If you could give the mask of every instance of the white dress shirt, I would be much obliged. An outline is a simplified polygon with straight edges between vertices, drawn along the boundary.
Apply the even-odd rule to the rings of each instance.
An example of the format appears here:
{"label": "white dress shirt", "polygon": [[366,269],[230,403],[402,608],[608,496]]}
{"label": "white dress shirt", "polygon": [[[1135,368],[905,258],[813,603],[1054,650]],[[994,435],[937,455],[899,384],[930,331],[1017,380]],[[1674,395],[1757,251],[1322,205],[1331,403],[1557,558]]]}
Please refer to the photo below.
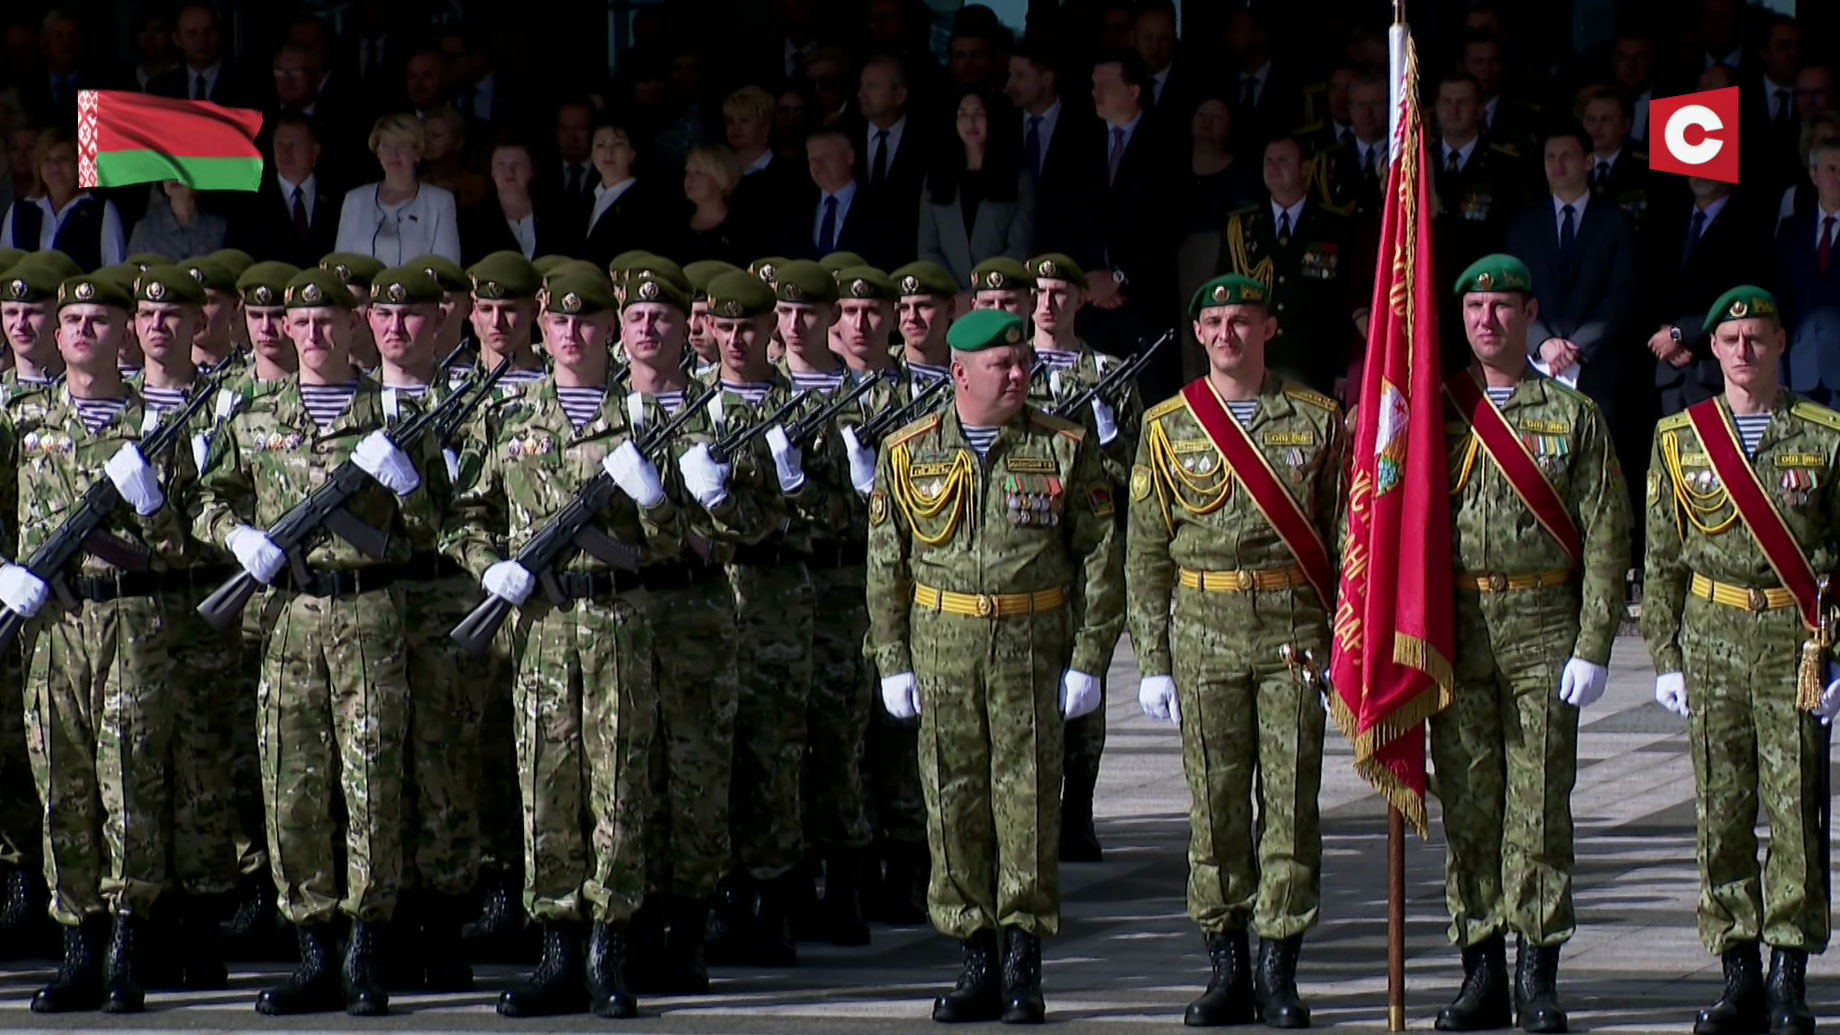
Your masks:
{"label": "white dress shirt", "polygon": [[770,147],[760,154],[755,160],[742,170],[742,177],[749,176],[767,170],[774,159],[774,153]]}
{"label": "white dress shirt", "polygon": [[630,177],[610,186],[603,184],[597,185],[594,189],[594,204],[585,229],[590,232],[599,218],[619,200],[636,182],[636,177]]}
{"label": "white dress shirt", "polygon": [[[87,192],[78,192],[61,211],[54,211],[49,198],[21,199],[24,203],[36,205],[43,214],[38,242],[14,242],[13,214],[10,206],[0,224],[0,242],[27,251],[41,251],[53,248],[56,235],[74,210],[79,199],[91,197]],[[126,254],[126,235],[120,215],[113,203],[104,200],[100,247],[102,266],[114,265],[123,261]]]}
{"label": "white dress shirt", "polygon": [[421,183],[415,196],[403,204],[387,206],[380,201],[381,182],[348,191],[342,206],[335,250],[368,255],[393,268],[422,255],[436,254],[458,263],[461,257],[454,196],[446,189]]}
{"label": "white dress shirt", "polygon": [[507,225],[518,245],[520,251],[527,260],[535,259],[536,237],[533,211],[520,219],[506,219]]}
{"label": "white dress shirt", "polygon": [[1289,215],[1289,232],[1294,235],[1297,231],[1305,205],[1307,195],[1287,207],[1280,205],[1275,199],[1269,202],[1274,226],[1274,230],[1282,225],[1283,216]]}
{"label": "white dress shirt", "polygon": [[[1039,116],[1041,120],[1037,127],[1041,157],[1044,162],[1049,151],[1052,137],[1063,109],[1062,102],[1058,99]],[[1021,140],[1026,141],[1028,122],[1033,116],[1024,111],[1022,119]]]}
{"label": "white dress shirt", "polygon": [[[1477,143],[1477,139],[1473,139],[1461,147],[1453,149],[1458,159],[1458,170],[1466,169]],[[1450,156],[1453,150],[1449,145],[1440,142],[1439,169],[1443,169],[1448,165]]]}
{"label": "white dress shirt", "polygon": [[1814,222],[1814,243],[1818,250],[1825,233],[1825,220],[1829,218],[1836,218],[1833,242],[1830,243],[1830,247],[1840,248],[1840,211],[1828,211],[1820,207],[1817,201]]}
{"label": "white dress shirt", "polygon": [[811,232],[814,245],[819,241],[826,208],[826,200],[832,197],[837,199],[836,213],[833,229],[833,245],[841,239],[846,219],[857,192],[857,184],[853,180],[834,194],[821,194],[815,209]]}
{"label": "white dress shirt", "polygon": [[1568,204],[1573,210],[1573,227],[1575,236],[1582,227],[1583,216],[1591,196],[1588,189],[1575,200],[1567,201],[1555,195],[1551,197],[1556,235],[1562,231],[1565,218],[1563,210]]}
{"label": "white dress shirt", "polygon": [[295,192],[299,191],[309,224],[312,222],[316,207],[316,176],[311,174],[297,185],[277,174],[276,180],[281,192],[286,210],[291,214]]}

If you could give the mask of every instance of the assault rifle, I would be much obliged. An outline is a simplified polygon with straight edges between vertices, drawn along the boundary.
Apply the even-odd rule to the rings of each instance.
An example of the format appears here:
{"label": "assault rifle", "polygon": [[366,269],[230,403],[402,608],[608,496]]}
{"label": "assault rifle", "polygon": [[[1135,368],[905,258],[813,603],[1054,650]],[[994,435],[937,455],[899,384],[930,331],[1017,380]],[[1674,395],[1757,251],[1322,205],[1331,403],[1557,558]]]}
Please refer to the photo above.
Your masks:
{"label": "assault rifle", "polygon": [[[324,528],[370,557],[381,559],[388,549],[388,533],[376,529],[352,515],[345,504],[373,480],[370,475],[348,458],[312,493],[282,516],[265,534],[287,556],[296,580],[303,583],[309,579],[302,547]],[[444,442],[455,433],[509,368],[508,356],[480,381],[452,393],[436,405],[384,431],[391,444],[406,452],[432,431]],[[195,610],[219,632],[231,627],[262,583],[243,570],[214,591]],[[458,350],[443,361],[442,368],[458,354]]]}
{"label": "assault rifle", "polygon": [[888,407],[872,416],[854,429],[854,433],[859,443],[872,448],[888,435],[910,423],[931,410],[935,403],[952,384],[950,376],[937,380],[912,397],[907,403]]}
{"label": "assault rifle", "polygon": [[1096,400],[1112,401],[1121,389],[1129,385],[1148,364],[1158,350],[1174,338],[1175,332],[1172,328],[1132,357],[1113,368],[1098,381],[1053,407],[1049,412],[1055,417],[1077,421],[1081,419],[1080,413]]}
{"label": "assault rifle", "polygon": [[725,464],[751,441],[779,424],[792,412],[802,406],[811,395],[810,391],[801,391],[764,418],[734,432],[710,446],[711,457],[717,464]]}
{"label": "assault rifle", "polygon": [[[23,567],[50,586],[65,607],[73,609],[79,604],[65,581],[65,569],[80,552],[91,552],[114,566],[131,570],[147,570],[149,560],[129,545],[106,531],[104,526],[123,499],[113,482],[104,475],[91,484],[76,508],[26,560]],[[182,408],[168,416],[157,428],[138,442],[143,458],[150,464],[156,463],[176,443],[184,439],[190,421],[215,392],[220,376],[198,382]],[[28,619],[9,608],[0,607],[0,650],[10,645]]]}
{"label": "assault rifle", "polygon": [[879,374],[866,377],[848,393],[839,393],[820,408],[796,421],[786,430],[788,438],[795,446],[800,447],[817,438],[835,418],[883,380]]}

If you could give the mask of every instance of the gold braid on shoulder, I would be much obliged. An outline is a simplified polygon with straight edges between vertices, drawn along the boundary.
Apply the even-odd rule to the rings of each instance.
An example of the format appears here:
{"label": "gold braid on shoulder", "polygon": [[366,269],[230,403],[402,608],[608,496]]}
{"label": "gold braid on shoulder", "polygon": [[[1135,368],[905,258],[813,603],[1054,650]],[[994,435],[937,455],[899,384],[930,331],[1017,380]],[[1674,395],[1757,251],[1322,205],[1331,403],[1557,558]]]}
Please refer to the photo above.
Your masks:
{"label": "gold braid on shoulder", "polygon": [[1184,468],[1161,423],[1156,421],[1150,428],[1150,443],[1152,466],[1160,498],[1163,502],[1166,515],[1170,498],[1185,512],[1196,517],[1208,515],[1220,509],[1229,498],[1233,479],[1224,459],[1217,468],[1205,475],[1199,475]]}
{"label": "gold braid on shoulder", "polygon": [[[1680,524],[1679,514],[1683,514],[1696,529],[1707,536],[1717,536],[1729,530],[1738,520],[1736,509],[1731,503],[1729,494],[1722,486],[1703,491],[1694,489],[1682,472],[1678,434],[1670,432],[1663,435],[1661,447],[1663,462],[1672,483],[1674,497],[1677,504],[1676,525]],[[1732,509],[1722,520],[1717,520],[1716,515],[1728,507]]]}
{"label": "gold braid on shoulder", "polygon": [[[906,517],[913,538],[928,546],[938,546],[950,540],[963,519],[972,490],[974,471],[967,452],[959,451],[938,492],[933,494],[923,493],[915,483],[910,470],[910,456],[906,444],[895,446],[889,462],[893,476],[893,497]],[[942,531],[930,535],[920,530],[920,519],[933,520],[950,508]]]}
{"label": "gold braid on shoulder", "polygon": [[1450,495],[1454,497],[1460,494],[1466,486],[1473,474],[1480,451],[1480,441],[1472,430],[1467,437],[1462,460],[1457,473],[1451,482]]}

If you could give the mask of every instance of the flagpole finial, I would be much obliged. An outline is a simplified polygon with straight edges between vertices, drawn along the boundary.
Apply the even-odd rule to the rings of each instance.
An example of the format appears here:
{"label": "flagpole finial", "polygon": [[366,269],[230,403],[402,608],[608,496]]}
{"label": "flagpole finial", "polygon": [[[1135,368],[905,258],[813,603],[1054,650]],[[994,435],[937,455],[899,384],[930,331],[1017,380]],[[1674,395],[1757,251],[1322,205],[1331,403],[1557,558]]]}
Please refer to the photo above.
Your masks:
{"label": "flagpole finial", "polygon": [[1405,0],[1393,0],[1394,25],[1405,25]]}

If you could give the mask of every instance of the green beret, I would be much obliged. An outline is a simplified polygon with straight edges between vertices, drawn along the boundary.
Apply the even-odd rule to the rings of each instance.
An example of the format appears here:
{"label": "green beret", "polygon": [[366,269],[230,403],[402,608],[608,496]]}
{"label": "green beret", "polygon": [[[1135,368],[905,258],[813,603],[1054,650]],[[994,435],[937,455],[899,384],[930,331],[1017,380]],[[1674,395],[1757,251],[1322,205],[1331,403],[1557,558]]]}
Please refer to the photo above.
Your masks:
{"label": "green beret", "polygon": [[206,290],[228,293],[234,292],[237,271],[210,257],[195,257],[178,264]]}
{"label": "green beret", "polygon": [[235,248],[224,248],[211,253],[208,257],[224,268],[230,271],[233,277],[238,277],[255,263],[255,259],[248,252]]}
{"label": "green beret", "polygon": [[1072,258],[1062,253],[1047,253],[1029,259],[1025,265],[1030,274],[1037,280],[1056,280],[1074,284],[1084,290],[1088,285],[1086,273]]}
{"label": "green beret", "polygon": [[948,271],[935,263],[924,261],[916,261],[894,270],[890,275],[902,297],[925,296],[954,297],[958,291],[958,286]]}
{"label": "green beret", "polygon": [[55,249],[48,249],[32,253],[27,258],[39,261],[49,269],[59,274],[59,280],[77,276],[83,272],[80,266],[67,254]]}
{"label": "green beret", "polygon": [[1472,292],[1514,292],[1530,294],[1533,289],[1531,273],[1521,260],[1509,255],[1497,253],[1478,259],[1460,274],[1454,286],[1454,293],[1459,297]]}
{"label": "green beret", "polygon": [[865,259],[856,252],[838,250],[831,252],[818,260],[818,264],[827,272],[835,276],[844,269],[869,265]]}
{"label": "green beret", "polygon": [[626,270],[623,284],[615,287],[623,308],[636,303],[658,303],[671,304],[687,314],[690,306],[691,286],[685,273],[675,262],[659,257],[631,265]]}
{"label": "green beret", "polygon": [[236,289],[246,307],[270,308],[282,305],[287,286],[290,280],[301,272],[296,266],[276,260],[252,264],[237,278]]}
{"label": "green beret", "polygon": [[8,270],[26,257],[28,253],[14,248],[0,248],[0,273]]}
{"label": "green beret", "polygon": [[547,295],[547,311],[567,315],[592,315],[616,311],[618,302],[608,278],[593,264],[584,263],[585,269],[571,266],[558,268],[546,281]]}
{"label": "green beret", "polygon": [[894,280],[882,271],[866,265],[850,266],[835,271],[834,277],[840,299],[878,300],[892,302],[898,299],[899,292]]}
{"label": "green beret", "polygon": [[385,269],[385,265],[373,257],[355,253],[336,252],[323,257],[318,264],[319,268],[334,273],[344,284],[368,287],[374,277]]}
{"label": "green beret", "polygon": [[137,277],[134,283],[134,300],[166,304],[203,306],[208,301],[204,285],[185,267],[168,264],[150,266]]}
{"label": "green beret", "polygon": [[745,271],[734,271],[718,275],[709,282],[707,290],[710,316],[735,319],[752,317],[773,312],[776,302],[776,295],[756,274]]}
{"label": "green beret", "polygon": [[659,260],[660,256],[647,250],[631,249],[617,255],[608,263],[607,272],[611,280],[617,283],[627,271],[635,265]]}
{"label": "green beret", "polygon": [[706,300],[709,283],[717,276],[731,272],[746,272],[733,264],[718,260],[700,260],[682,268],[691,289],[693,300]]}
{"label": "green beret", "polygon": [[813,305],[833,302],[839,297],[835,279],[819,263],[803,260],[785,262],[777,268],[772,285],[777,299],[782,302]]}
{"label": "green beret", "polygon": [[34,256],[29,256],[11,265],[0,282],[0,301],[20,303],[46,303],[56,300],[59,286],[65,278],[61,272]]}
{"label": "green beret", "polygon": [[128,256],[125,260],[126,264],[136,267],[137,272],[145,271],[148,267],[159,265],[170,265],[178,261],[173,258],[157,252],[144,252]]}
{"label": "green beret", "polygon": [[972,269],[971,280],[974,291],[994,290],[1015,291],[1024,291],[1033,289],[1033,276],[1024,264],[1005,257],[996,257],[978,264]]}
{"label": "green beret", "polygon": [[108,280],[122,290],[132,300],[136,289],[136,282],[142,271],[135,265],[125,262],[99,268],[94,272],[93,276]]}
{"label": "green beret", "polygon": [[1001,310],[988,309],[972,311],[953,323],[947,331],[947,342],[952,350],[960,352],[977,352],[992,348],[1019,345],[1023,340],[1024,325],[1021,317]]}
{"label": "green beret", "polygon": [[757,259],[747,267],[747,271],[764,281],[770,283],[775,279],[779,268],[784,266],[790,260],[779,256],[770,256]]}
{"label": "green beret", "polygon": [[104,275],[100,272],[65,279],[58,288],[58,310],[77,304],[94,304],[114,307],[126,311],[134,308],[132,293],[113,277]]}
{"label": "green beret", "polygon": [[1202,285],[1191,298],[1188,310],[1191,319],[1198,319],[1202,309],[1216,306],[1237,305],[1267,305],[1269,301],[1269,289],[1258,280],[1235,274],[1227,274],[1215,278]]}
{"label": "green beret", "polygon": [[532,259],[532,265],[540,278],[545,276],[563,263],[572,261],[569,256],[556,254],[549,254]]}
{"label": "green beret", "polygon": [[1768,290],[1752,285],[1742,285],[1732,288],[1719,297],[1710,308],[1703,325],[1703,330],[1710,335],[1723,322],[1751,318],[1765,318],[1780,319],[1780,312],[1774,297]]}
{"label": "green beret", "polygon": [[284,306],[289,309],[324,307],[345,310],[357,309],[357,304],[345,281],[334,270],[319,267],[299,272],[287,282],[284,293]]}
{"label": "green beret", "polygon": [[595,264],[584,260],[572,259],[567,259],[555,266],[545,274],[543,278],[546,284],[557,276],[566,273],[586,274],[590,273],[604,280],[608,279],[607,275]]}
{"label": "green beret", "polygon": [[421,270],[434,279],[444,293],[465,293],[471,290],[472,285],[465,271],[452,261],[438,255],[429,254],[412,260],[405,265]]}
{"label": "green beret", "polygon": [[372,305],[399,305],[438,304],[443,301],[444,293],[440,282],[419,266],[406,266],[383,270],[371,279],[368,299]]}
{"label": "green beret", "polygon": [[518,251],[505,250],[492,253],[482,258],[467,271],[475,298],[492,300],[509,299],[534,299],[540,284],[541,277],[536,267]]}

